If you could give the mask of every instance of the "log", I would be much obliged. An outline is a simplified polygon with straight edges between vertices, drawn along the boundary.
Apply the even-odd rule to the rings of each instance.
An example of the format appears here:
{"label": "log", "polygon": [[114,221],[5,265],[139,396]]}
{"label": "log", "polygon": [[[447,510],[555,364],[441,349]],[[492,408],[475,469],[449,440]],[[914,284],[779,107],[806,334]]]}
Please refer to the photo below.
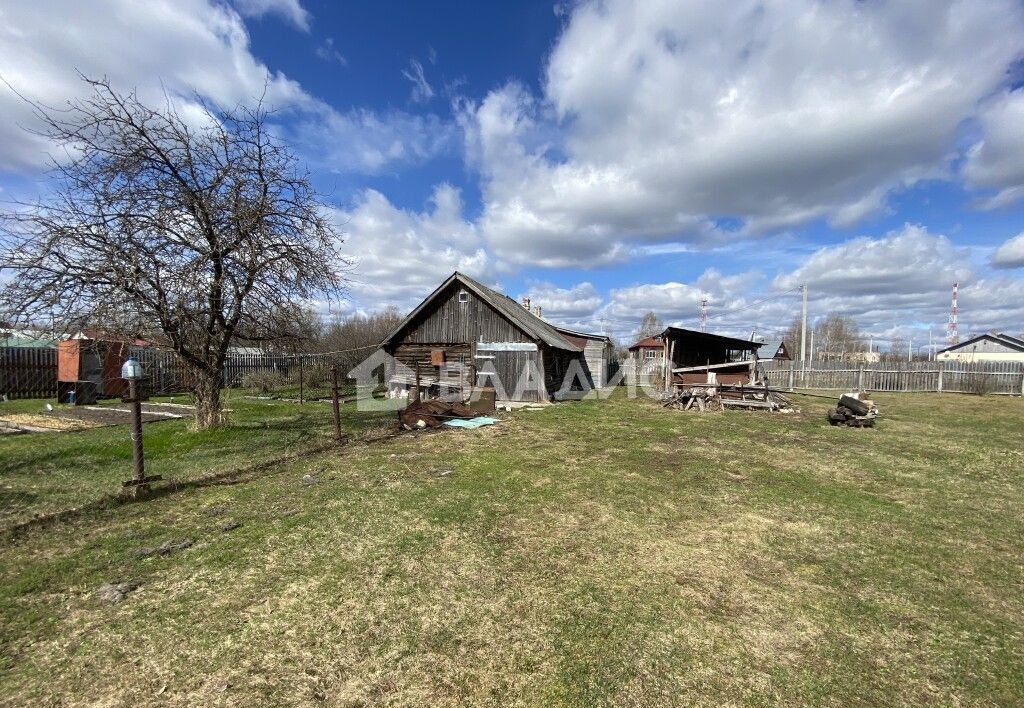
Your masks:
{"label": "log", "polygon": [[874,404],[869,400],[862,400],[855,394],[843,394],[839,400],[840,405],[849,409],[854,413],[858,415],[867,415],[871,410]]}

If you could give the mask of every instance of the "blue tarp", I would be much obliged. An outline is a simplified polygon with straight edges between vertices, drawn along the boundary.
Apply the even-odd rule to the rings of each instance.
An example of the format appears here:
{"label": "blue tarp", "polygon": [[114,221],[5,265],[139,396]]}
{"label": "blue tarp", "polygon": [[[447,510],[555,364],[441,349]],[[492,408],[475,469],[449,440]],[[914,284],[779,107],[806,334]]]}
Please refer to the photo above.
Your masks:
{"label": "blue tarp", "polygon": [[469,419],[455,419],[447,421],[443,424],[453,427],[466,428],[472,429],[497,423],[499,419],[484,416],[481,416]]}

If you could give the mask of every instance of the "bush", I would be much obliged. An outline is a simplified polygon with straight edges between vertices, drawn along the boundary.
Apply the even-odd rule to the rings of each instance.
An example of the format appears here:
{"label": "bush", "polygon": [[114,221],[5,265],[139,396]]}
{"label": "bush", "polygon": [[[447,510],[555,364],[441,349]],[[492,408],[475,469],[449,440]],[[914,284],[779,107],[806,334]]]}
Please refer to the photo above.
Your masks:
{"label": "bush", "polygon": [[966,376],[964,383],[964,392],[982,396],[992,393],[995,388],[995,384],[994,377],[990,375],[981,373],[976,373]]}
{"label": "bush", "polygon": [[244,373],[240,380],[243,388],[256,390],[261,393],[268,394],[273,392],[275,388],[279,387],[285,383],[285,379],[279,372],[267,370]]}

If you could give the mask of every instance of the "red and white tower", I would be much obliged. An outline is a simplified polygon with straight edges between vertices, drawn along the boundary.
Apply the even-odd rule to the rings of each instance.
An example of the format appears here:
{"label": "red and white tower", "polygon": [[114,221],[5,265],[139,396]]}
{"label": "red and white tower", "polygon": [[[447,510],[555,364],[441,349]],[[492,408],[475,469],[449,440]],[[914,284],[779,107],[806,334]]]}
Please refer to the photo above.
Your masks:
{"label": "red and white tower", "polygon": [[707,317],[707,311],[708,299],[706,296],[702,298],[700,308],[700,331],[702,332],[706,331]]}
{"label": "red and white tower", "polygon": [[955,345],[959,342],[958,329],[958,283],[953,283],[951,307],[947,329],[947,342],[949,346]]}

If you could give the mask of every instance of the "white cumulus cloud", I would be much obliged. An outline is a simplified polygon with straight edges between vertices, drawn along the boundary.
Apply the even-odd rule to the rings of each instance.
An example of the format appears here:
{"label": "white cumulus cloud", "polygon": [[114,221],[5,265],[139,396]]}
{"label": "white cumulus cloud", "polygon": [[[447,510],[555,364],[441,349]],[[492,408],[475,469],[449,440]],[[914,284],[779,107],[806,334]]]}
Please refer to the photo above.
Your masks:
{"label": "white cumulus cloud", "polygon": [[782,3],[649,0],[641,3],[612,0],[578,3],[550,55],[541,97],[514,83],[495,90],[478,103],[464,103],[462,114],[470,157],[482,177],[485,209],[479,226],[501,259],[547,266],[592,265],[626,260],[634,247],[678,242],[719,242],[721,218],[736,219],[742,232],[750,234],[826,219],[844,227],[885,208],[888,194],[925,178],[949,176],[960,127],[1005,80],[1008,67],[1024,48],[1024,7],[1012,0],[981,3],[951,0],[921,0],[897,3],[803,0]]}
{"label": "white cumulus cloud", "polygon": [[1024,231],[1022,233],[1006,241],[997,249],[992,258],[992,264],[998,268],[1019,268],[1024,267]]}
{"label": "white cumulus cloud", "polygon": [[311,28],[311,15],[301,4],[299,0],[233,0],[234,6],[243,16],[248,17],[260,18],[266,15],[277,15],[304,32],[309,32]]}
{"label": "white cumulus cloud", "polygon": [[394,304],[404,311],[410,309],[454,271],[458,270],[474,277],[487,278],[490,272],[490,263],[474,225],[463,218],[461,194],[447,183],[436,186],[425,210],[417,211],[396,207],[379,191],[368,189],[361,193],[351,208],[336,215],[336,222],[346,238],[344,250],[356,260],[352,292],[367,309],[379,309]]}
{"label": "white cumulus cloud", "polygon": [[1001,95],[986,106],[979,117],[982,130],[982,139],[969,150],[963,170],[968,186],[976,188],[995,192],[981,200],[980,205],[984,208],[996,208],[1010,205],[1024,198],[1024,88]]}

